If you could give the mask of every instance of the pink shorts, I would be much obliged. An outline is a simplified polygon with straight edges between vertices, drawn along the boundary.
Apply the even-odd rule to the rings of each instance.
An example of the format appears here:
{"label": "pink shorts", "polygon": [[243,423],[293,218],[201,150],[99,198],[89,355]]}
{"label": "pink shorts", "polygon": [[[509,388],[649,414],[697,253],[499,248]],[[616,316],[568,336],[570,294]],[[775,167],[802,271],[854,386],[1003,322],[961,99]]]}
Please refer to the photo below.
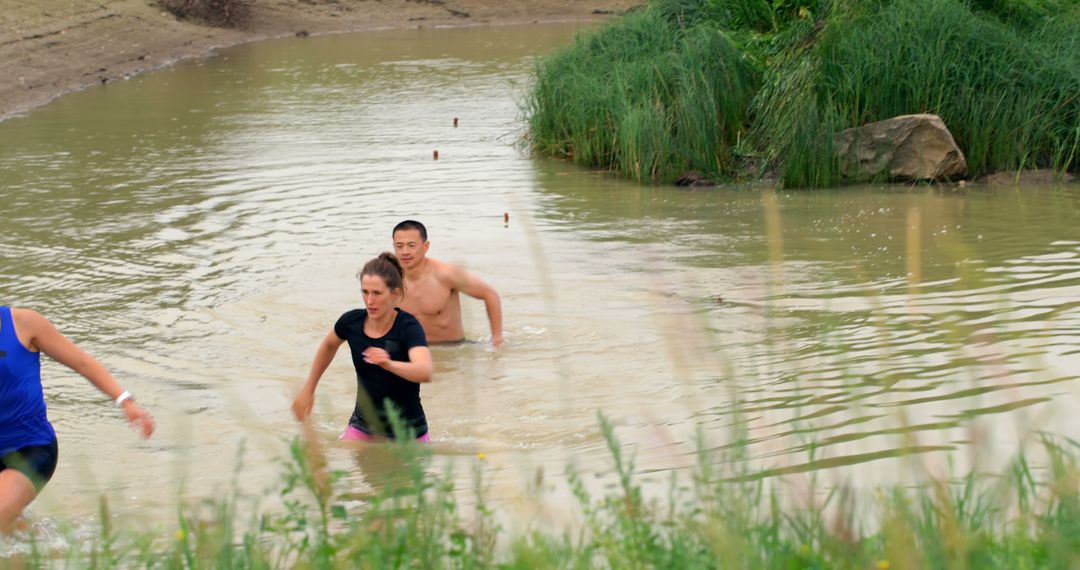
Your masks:
{"label": "pink shorts", "polygon": [[[386,438],[370,435],[361,431],[350,425],[349,424],[339,438],[339,439],[343,441],[368,441],[366,442],[385,440]],[[417,438],[417,441],[422,442],[430,442],[429,434],[425,434]]]}

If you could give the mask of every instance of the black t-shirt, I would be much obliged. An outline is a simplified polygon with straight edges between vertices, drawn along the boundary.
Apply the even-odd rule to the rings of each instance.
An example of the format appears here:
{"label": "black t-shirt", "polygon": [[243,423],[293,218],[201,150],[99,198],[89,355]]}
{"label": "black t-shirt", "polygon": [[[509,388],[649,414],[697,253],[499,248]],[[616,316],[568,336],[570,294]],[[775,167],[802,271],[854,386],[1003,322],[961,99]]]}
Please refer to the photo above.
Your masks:
{"label": "black t-shirt", "polygon": [[357,374],[358,389],[354,411],[349,424],[369,435],[394,436],[387,414],[387,403],[393,403],[398,409],[403,419],[414,431],[417,438],[428,433],[425,414],[421,405],[419,384],[400,377],[378,366],[364,362],[363,353],[369,347],[382,348],[388,352],[391,360],[409,362],[408,350],[416,346],[428,346],[423,328],[414,316],[398,308],[394,323],[386,334],[379,338],[371,338],[364,333],[364,326],[367,316],[366,308],[345,312],[334,326],[335,335],[348,342]]}

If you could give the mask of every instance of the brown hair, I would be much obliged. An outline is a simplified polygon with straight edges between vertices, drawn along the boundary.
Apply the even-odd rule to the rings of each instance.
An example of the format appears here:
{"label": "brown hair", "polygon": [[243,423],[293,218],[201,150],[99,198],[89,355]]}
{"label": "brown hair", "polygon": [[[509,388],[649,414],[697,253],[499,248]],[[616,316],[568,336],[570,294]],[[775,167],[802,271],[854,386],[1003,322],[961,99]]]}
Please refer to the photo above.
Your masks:
{"label": "brown hair", "polygon": [[405,287],[404,282],[404,271],[398,259],[393,253],[387,252],[383,252],[376,257],[365,264],[357,275],[358,280],[365,276],[377,276],[382,278],[391,292],[398,290],[404,291]]}

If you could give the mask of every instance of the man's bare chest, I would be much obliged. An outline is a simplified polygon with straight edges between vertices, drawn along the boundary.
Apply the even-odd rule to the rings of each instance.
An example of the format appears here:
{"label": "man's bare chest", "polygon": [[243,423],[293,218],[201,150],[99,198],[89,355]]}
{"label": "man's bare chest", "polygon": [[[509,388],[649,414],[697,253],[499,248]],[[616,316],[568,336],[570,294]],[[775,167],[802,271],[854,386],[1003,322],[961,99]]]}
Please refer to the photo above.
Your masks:
{"label": "man's bare chest", "polygon": [[436,316],[442,314],[449,309],[454,299],[454,291],[432,279],[421,282],[406,285],[406,301],[403,305],[406,311],[427,316]]}

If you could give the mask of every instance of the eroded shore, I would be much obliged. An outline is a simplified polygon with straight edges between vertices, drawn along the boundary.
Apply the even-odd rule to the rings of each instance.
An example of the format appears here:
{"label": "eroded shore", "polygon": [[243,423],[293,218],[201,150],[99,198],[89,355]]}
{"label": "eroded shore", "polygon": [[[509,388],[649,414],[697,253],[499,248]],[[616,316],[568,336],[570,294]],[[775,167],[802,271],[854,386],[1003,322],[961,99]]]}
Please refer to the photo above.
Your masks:
{"label": "eroded shore", "polygon": [[26,112],[64,94],[172,64],[180,60],[207,56],[218,48],[268,38],[300,34],[315,34],[358,31],[390,27],[481,25],[603,19],[639,4],[641,0],[259,0],[254,3],[250,20],[241,30],[216,28],[180,20],[160,9],[152,0],[100,0],[91,3],[66,0],[36,0],[32,2],[0,1],[0,120]]}

